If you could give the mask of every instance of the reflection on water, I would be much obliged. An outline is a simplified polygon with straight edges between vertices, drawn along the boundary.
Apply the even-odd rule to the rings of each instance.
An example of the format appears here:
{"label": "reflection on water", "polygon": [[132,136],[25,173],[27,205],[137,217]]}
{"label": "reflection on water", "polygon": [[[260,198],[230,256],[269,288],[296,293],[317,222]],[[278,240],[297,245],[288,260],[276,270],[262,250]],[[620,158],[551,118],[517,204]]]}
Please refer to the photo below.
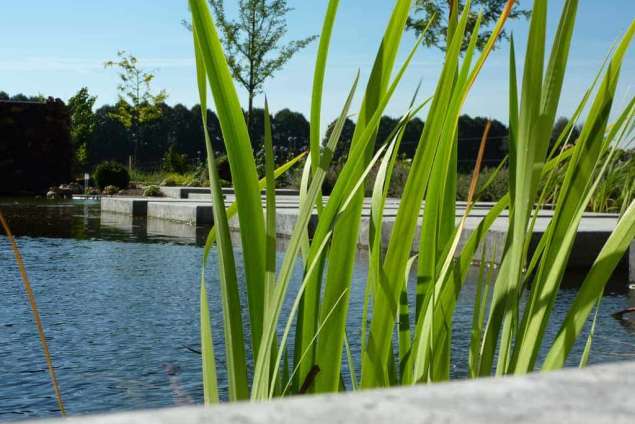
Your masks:
{"label": "reflection on water", "polygon": [[[98,203],[0,200],[0,205],[18,239],[39,305],[67,409],[73,414],[156,407],[202,401],[200,356],[191,351],[198,349],[198,282],[202,248],[208,229],[165,221],[136,219],[121,215],[100,213]],[[0,237],[0,383],[0,420],[11,420],[34,416],[56,416],[55,404],[32,318],[6,238]],[[616,321],[610,314],[635,304],[633,295],[623,291],[607,295],[603,300],[590,362],[602,362],[635,358],[635,321]],[[454,319],[452,354],[454,377],[464,378],[470,332],[474,285],[467,284],[460,297]],[[355,356],[359,355],[359,323],[366,272],[366,259],[360,256],[354,276],[349,319],[351,348]],[[208,278],[221,392],[226,392],[218,282],[216,273],[210,268]],[[563,290],[554,310],[554,322],[562,319],[575,294],[575,290]],[[572,353],[569,365],[576,365],[583,347],[583,339]],[[547,335],[547,341],[554,337],[555,324]]]}
{"label": "reflection on water", "polygon": [[148,219],[121,214],[100,211],[99,201],[76,201],[68,200],[52,201],[41,199],[0,198],[0,207],[10,224],[13,233],[17,236],[56,238],[68,238],[80,240],[98,240],[151,243],[158,242],[165,242],[203,246],[210,227],[201,226],[198,227],[183,223],[152,218]]}

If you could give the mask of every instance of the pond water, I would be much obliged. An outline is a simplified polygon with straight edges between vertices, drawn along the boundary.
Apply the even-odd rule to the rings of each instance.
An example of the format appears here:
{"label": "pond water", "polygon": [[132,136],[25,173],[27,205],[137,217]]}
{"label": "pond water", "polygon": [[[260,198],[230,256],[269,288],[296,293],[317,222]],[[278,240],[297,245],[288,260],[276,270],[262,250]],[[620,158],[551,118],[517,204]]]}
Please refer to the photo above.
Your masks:
{"label": "pond water", "polygon": [[[202,402],[200,356],[191,350],[198,350],[198,282],[203,241],[208,229],[160,221],[139,221],[123,216],[101,214],[98,202],[59,202],[0,199],[0,207],[17,237],[37,300],[67,411],[73,415],[88,413],[169,406]],[[7,239],[2,234],[0,243],[0,421],[58,415],[32,316]],[[591,357],[591,363],[635,359],[635,326],[612,318],[610,314],[635,304],[633,292],[619,291],[607,293],[602,302]],[[475,285],[468,283],[459,300],[455,317],[452,349],[454,378],[464,377]],[[222,391],[226,390],[222,368],[222,329],[217,277],[212,268],[208,273],[216,348],[221,357],[218,365]],[[365,260],[361,257],[355,273],[351,298],[351,324],[359,321],[365,272]],[[554,322],[561,320],[576,291],[572,289],[563,289],[554,312]],[[359,353],[359,329],[352,328],[349,335],[354,355]],[[582,350],[583,340],[573,352],[569,365],[576,365]],[[618,276],[617,287],[626,287],[625,276]],[[553,328],[546,338],[553,338]]]}

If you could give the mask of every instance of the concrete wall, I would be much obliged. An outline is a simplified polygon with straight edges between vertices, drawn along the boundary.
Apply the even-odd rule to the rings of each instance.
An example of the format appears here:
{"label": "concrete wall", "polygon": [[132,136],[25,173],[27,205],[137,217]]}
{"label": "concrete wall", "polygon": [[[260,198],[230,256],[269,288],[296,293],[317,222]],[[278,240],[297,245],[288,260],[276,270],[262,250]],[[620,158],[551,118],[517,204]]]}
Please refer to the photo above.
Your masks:
{"label": "concrete wall", "polygon": [[209,408],[193,407],[165,409],[46,421],[50,424],[144,424],[149,423],[176,424],[203,423],[252,424],[288,423],[293,424],[319,423],[323,424],[340,423],[360,424],[437,423],[459,424],[474,423],[492,424],[501,423],[635,423],[635,361],[596,366],[581,370],[575,369],[517,377],[476,380],[334,395],[302,396],[269,402],[226,404]]}

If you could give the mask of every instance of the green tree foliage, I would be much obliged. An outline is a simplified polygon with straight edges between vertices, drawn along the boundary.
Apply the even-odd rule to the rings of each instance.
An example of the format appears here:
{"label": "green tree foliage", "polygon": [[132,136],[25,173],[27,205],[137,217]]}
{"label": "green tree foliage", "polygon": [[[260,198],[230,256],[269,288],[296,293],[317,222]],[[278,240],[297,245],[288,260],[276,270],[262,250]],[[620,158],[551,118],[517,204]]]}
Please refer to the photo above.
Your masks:
{"label": "green tree foliage", "polygon": [[[203,130],[200,118],[201,114],[199,104],[189,108],[181,104],[171,105],[162,103],[157,106],[161,111],[156,119],[140,124],[140,141],[136,166],[141,169],[156,170],[160,168],[169,148],[173,145],[176,152],[187,156],[190,165],[204,158]],[[103,105],[95,110],[92,118],[95,128],[87,139],[87,166],[91,168],[104,161],[113,160],[128,163],[130,131],[116,117],[119,105]],[[309,122],[302,113],[283,108],[271,116],[273,147],[276,164],[280,165],[309,148]],[[471,172],[486,121],[485,117],[461,115],[458,125],[458,150],[460,171]],[[507,153],[507,127],[499,121],[493,120],[484,161],[486,167],[496,167]],[[424,124],[420,118],[413,118],[406,127],[399,151],[400,157],[412,158]],[[221,131],[217,116],[212,110],[207,111],[208,130],[214,150],[222,157],[225,153]],[[346,119],[340,140],[334,157],[346,156],[354,132],[355,120]],[[264,109],[253,108],[253,143],[262,145],[264,130]],[[384,142],[398,122],[396,118],[384,116],[380,120],[377,137]],[[70,133],[83,132],[76,125],[86,121],[76,120]],[[257,155],[264,160],[264,152],[256,148]],[[334,122],[328,126],[326,137],[331,133]],[[74,102],[68,101],[72,112]]]}
{"label": "green tree foliage", "polygon": [[[463,10],[465,0],[416,0],[413,15],[408,19],[406,29],[414,30],[418,37],[431,20],[430,26],[424,36],[423,43],[428,47],[434,47],[445,51],[449,18],[452,7],[458,4],[459,10]],[[479,13],[482,13],[482,17],[477,42],[477,48],[482,49],[492,33],[493,26],[498,18],[502,13],[507,0],[472,0],[472,8],[468,20],[463,42],[462,50],[466,49]],[[519,2],[516,2],[510,14],[508,19],[515,19],[529,16],[530,12],[520,8]],[[502,30],[498,38],[509,39],[509,34],[506,30]]]}
{"label": "green tree foliage", "polygon": [[132,140],[134,158],[136,158],[139,150],[141,125],[154,120],[161,116],[161,104],[167,99],[167,93],[163,90],[154,95],[151,84],[155,77],[154,73],[140,67],[137,58],[128,52],[122,50],[117,52],[117,59],[105,62],[104,67],[109,68],[117,68],[120,80],[117,88],[119,100],[112,116],[120,122],[124,127],[129,129]]}
{"label": "green tree foliage", "polygon": [[68,100],[68,105],[71,123],[71,138],[73,145],[75,166],[78,170],[82,169],[86,166],[88,158],[88,144],[95,130],[96,120],[93,108],[97,96],[91,96],[86,87],[82,87],[75,95]]}
{"label": "green tree foliage", "polygon": [[[483,117],[472,117],[468,115],[460,115],[458,122],[458,167],[461,172],[469,173],[473,170],[480,142],[487,120]],[[507,127],[499,121],[493,120],[491,126],[488,145],[483,160],[484,164],[489,167],[496,167],[503,159],[507,153]],[[406,126],[400,148],[400,154],[408,159],[413,157],[424,123],[420,118],[414,118]],[[341,138],[336,149],[335,158],[346,156],[354,133],[355,124],[351,119],[347,119],[343,128]],[[383,116],[380,121],[377,136],[377,140],[386,141],[391,132],[398,124],[398,119],[387,116]],[[330,136],[335,122],[332,122],[327,129],[326,138]]]}
{"label": "green tree foliage", "polygon": [[298,152],[303,151],[308,149],[309,132],[310,128],[309,122],[301,113],[292,111],[286,108],[276,113],[272,120],[273,124],[273,147],[277,157],[281,156],[285,159],[289,160]]}
{"label": "green tree foliage", "polygon": [[248,94],[248,126],[252,129],[253,102],[256,95],[262,92],[264,82],[279,70],[300,50],[316,39],[316,35],[283,44],[282,40],[287,33],[286,14],[293,9],[287,7],[287,0],[239,0],[239,18],[232,21],[226,14],[223,0],[209,0],[216,18],[216,22],[222,33],[225,50],[229,66],[235,80],[244,87]]}

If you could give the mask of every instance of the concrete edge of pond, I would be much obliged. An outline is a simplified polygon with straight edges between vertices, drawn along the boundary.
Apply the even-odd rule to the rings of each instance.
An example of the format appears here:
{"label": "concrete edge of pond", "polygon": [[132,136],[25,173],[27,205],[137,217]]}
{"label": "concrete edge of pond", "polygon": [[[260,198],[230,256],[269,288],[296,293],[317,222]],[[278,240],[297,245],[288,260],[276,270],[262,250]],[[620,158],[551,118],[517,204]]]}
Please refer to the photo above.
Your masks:
{"label": "concrete edge of pond", "polygon": [[[114,197],[101,197],[101,212],[121,214],[142,219],[162,219],[202,226],[211,224],[213,220],[211,202],[189,198],[176,199],[172,198]],[[588,269],[594,261],[618,221],[618,214],[609,214],[584,213],[580,223],[568,264],[570,270]],[[474,257],[479,259],[482,255],[482,249],[486,250],[488,258],[500,263],[508,225],[508,216],[502,213],[492,225],[483,242],[477,248]],[[299,197],[292,195],[281,195],[277,204],[276,221],[277,236],[290,237],[297,219]],[[461,240],[463,244],[479,224],[492,205],[488,203],[478,203],[468,218]],[[384,214],[382,233],[383,242],[387,243],[391,235],[398,205],[398,199],[389,199]],[[629,283],[635,282],[635,242],[632,242],[629,250],[622,259],[618,268],[625,276]],[[530,249],[536,246],[539,238],[547,227],[553,212],[548,210],[541,210],[534,228],[533,240]],[[369,218],[370,210],[366,200],[363,210],[358,242],[359,247],[367,247],[370,224]],[[465,206],[464,202],[457,202],[457,222],[462,217]],[[412,246],[412,253],[416,253],[419,245],[420,229],[417,229],[415,239]],[[239,221],[234,217],[230,222],[230,229],[239,231]],[[310,233],[314,230],[317,215],[315,212],[308,229]],[[226,194],[228,203],[234,200],[233,194]]]}
{"label": "concrete edge of pond", "polygon": [[549,373],[538,373],[517,377],[492,378],[399,388],[330,395],[302,396],[268,402],[224,404],[208,408],[200,406],[170,408],[90,416],[80,416],[64,420],[56,419],[29,422],[52,424],[60,423],[119,424],[160,423],[167,424],[206,423],[253,424],[278,423],[358,423],[362,424],[385,423],[524,423],[632,423],[635,416],[635,403],[633,397],[635,386],[635,361],[591,366],[585,369],[570,369]]}

